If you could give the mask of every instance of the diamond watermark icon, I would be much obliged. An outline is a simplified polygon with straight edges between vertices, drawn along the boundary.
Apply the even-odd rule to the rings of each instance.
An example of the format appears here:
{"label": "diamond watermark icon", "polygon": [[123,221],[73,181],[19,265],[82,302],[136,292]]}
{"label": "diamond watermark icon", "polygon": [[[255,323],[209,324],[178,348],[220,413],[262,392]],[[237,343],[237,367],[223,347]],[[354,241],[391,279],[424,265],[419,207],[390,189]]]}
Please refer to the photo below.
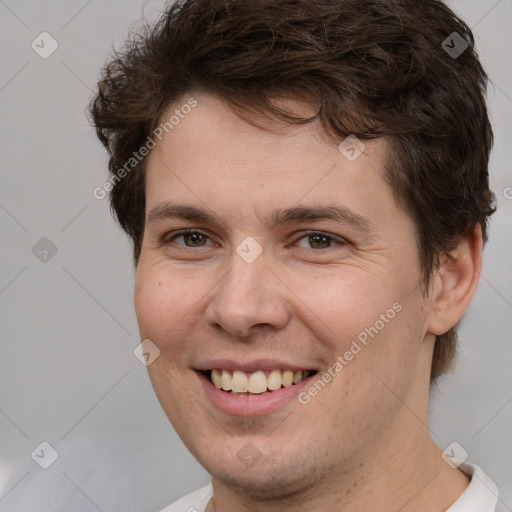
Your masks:
{"label": "diamond watermark icon", "polygon": [[237,247],[236,252],[248,263],[252,263],[262,254],[263,250],[262,246],[253,238],[249,236],[244,239]]}
{"label": "diamond watermark icon", "polygon": [[31,46],[32,48],[41,58],[46,59],[50,57],[57,49],[59,45],[57,41],[47,32],[45,31],[40,34],[32,41]]}
{"label": "diamond watermark icon", "polygon": [[446,447],[443,451],[441,455],[442,459],[451,467],[454,469],[458,468],[460,465],[466,461],[469,455],[467,451],[457,442],[453,442]]}
{"label": "diamond watermark icon", "polygon": [[442,44],[442,48],[448,53],[448,55],[454,59],[456,59],[468,48],[469,44],[459,33],[453,32],[444,40]]}
{"label": "diamond watermark icon", "polygon": [[56,245],[52,241],[46,237],[42,237],[32,248],[32,252],[42,263],[46,263],[56,254],[58,250]]}
{"label": "diamond watermark icon", "polygon": [[364,143],[355,135],[349,135],[339,144],[338,149],[349,161],[353,162],[365,151],[366,147]]}
{"label": "diamond watermark icon", "polygon": [[247,469],[252,468],[262,457],[262,453],[253,443],[248,443],[242,447],[237,453],[237,457],[241,460]]}
{"label": "diamond watermark icon", "polygon": [[140,362],[146,366],[149,366],[160,356],[161,352],[159,348],[149,339],[145,339],[135,348],[133,352],[135,356]]}
{"label": "diamond watermark icon", "polygon": [[48,442],[44,441],[39,444],[34,450],[31,454],[32,459],[43,469],[49,468],[57,459],[59,455],[57,451]]}

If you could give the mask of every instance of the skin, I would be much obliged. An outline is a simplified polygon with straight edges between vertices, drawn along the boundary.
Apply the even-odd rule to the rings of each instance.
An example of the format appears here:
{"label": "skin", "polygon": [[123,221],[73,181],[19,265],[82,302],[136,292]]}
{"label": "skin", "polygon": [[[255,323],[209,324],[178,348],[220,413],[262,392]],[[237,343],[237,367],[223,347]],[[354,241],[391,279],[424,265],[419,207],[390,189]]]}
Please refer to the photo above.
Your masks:
{"label": "skin", "polygon": [[[421,293],[419,257],[411,219],[395,203],[391,190],[382,177],[387,145],[384,139],[365,143],[366,151],[352,163],[324,137],[319,125],[291,126],[262,118],[258,121],[263,130],[240,119],[225,103],[207,94],[193,94],[199,104],[154,147],[147,161],[146,214],[169,200],[203,208],[221,217],[221,226],[167,218],[147,222],[136,276],[135,307],[142,339],[149,338],[162,352],[147,370],[164,412],[189,450],[211,475],[214,493],[207,512],[315,510],[361,512],[370,510],[442,512],[455,502],[468,485],[467,475],[443,462],[428,427],[429,377],[435,336],[458,324],[475,291],[481,266],[482,240],[479,226],[453,252],[442,257],[440,267],[433,277],[428,298]],[[204,360],[220,357],[233,359],[272,358],[302,363],[303,367],[327,370],[365,328],[371,326],[397,301],[403,308],[306,406],[294,400],[270,415],[242,418],[222,413],[208,400],[194,368]],[[342,205],[368,219],[375,229],[372,234],[332,220],[283,224],[270,228],[265,221],[274,209],[298,206]],[[238,245],[250,235],[263,247],[263,254],[249,264],[235,252]],[[236,454],[251,442],[261,457],[249,468]],[[206,236],[171,238],[180,230],[191,228]],[[332,239],[308,237],[308,231],[325,231]],[[168,113],[186,102],[190,94],[169,108]],[[300,104],[291,102],[286,107],[305,108]]]}

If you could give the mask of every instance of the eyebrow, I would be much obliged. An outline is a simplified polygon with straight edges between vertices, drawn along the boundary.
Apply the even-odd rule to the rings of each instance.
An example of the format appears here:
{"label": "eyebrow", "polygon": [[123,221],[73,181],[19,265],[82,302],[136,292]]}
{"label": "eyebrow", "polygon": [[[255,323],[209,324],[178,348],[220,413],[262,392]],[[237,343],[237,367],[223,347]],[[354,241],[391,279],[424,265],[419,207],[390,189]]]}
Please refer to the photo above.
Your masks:
{"label": "eyebrow", "polygon": [[[298,205],[290,208],[273,210],[266,223],[266,225],[270,230],[279,225],[295,223],[309,223],[327,220],[350,226],[366,235],[371,235],[376,232],[376,228],[370,220],[358,213],[353,211],[342,205],[318,207]],[[147,224],[175,218],[197,223],[208,224],[219,227],[225,227],[225,223],[215,214],[205,209],[189,205],[165,202],[152,209],[146,220]]]}

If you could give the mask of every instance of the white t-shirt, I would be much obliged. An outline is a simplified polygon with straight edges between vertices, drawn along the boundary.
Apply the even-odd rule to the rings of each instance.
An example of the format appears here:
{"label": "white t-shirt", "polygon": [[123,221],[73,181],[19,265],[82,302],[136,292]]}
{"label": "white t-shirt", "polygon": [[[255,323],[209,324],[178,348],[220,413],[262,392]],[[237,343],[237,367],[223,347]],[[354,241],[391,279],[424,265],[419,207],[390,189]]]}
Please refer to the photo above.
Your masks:
{"label": "white t-shirt", "polygon": [[[471,478],[470,484],[459,498],[446,512],[495,512],[498,499],[498,491],[497,487],[491,479],[476,465],[465,463],[459,467]],[[205,512],[206,507],[212,495],[212,486],[208,485],[187,495],[165,508],[160,512]]]}

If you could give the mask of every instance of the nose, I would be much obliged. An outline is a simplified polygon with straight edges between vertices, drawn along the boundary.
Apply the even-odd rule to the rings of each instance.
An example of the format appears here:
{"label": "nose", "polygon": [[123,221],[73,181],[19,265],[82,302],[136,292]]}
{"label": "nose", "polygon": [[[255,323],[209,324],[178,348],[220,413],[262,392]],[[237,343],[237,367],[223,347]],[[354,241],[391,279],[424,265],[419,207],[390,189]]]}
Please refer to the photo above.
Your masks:
{"label": "nose", "polygon": [[209,325],[222,329],[237,337],[248,337],[255,326],[260,325],[275,329],[282,329],[289,320],[289,310],[286,299],[286,288],[268,266],[268,261],[263,255],[251,263],[245,261],[234,251],[230,268],[214,289],[214,295],[206,310],[206,319]]}

